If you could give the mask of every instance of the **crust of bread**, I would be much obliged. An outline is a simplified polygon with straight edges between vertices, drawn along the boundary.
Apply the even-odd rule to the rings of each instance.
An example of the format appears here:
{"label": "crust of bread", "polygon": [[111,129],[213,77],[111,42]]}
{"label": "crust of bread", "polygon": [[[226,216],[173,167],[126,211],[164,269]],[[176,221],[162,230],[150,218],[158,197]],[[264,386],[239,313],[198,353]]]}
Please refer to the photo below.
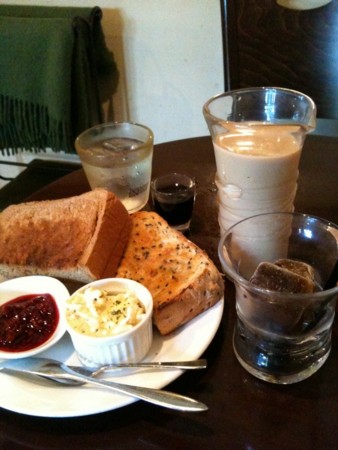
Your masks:
{"label": "crust of bread", "polygon": [[127,211],[114,194],[103,189],[96,189],[81,195],[62,199],[31,202],[9,206],[0,215],[0,273],[4,279],[35,274],[40,274],[86,282],[107,276],[114,276],[120,261],[124,248],[127,243],[131,226],[131,220]]}
{"label": "crust of bread", "polygon": [[153,316],[154,323],[162,335],[168,334],[215,304],[222,296],[224,292],[224,285],[221,275],[207,254],[180,233],[170,228],[168,224],[158,214],[151,212],[141,211],[132,215],[132,228],[129,240],[116,276],[133,279],[145,285],[152,294],[154,303]]}
{"label": "crust of bread", "polygon": [[102,278],[111,277],[115,275],[130,234],[131,228],[131,221],[130,216],[126,209],[117,197],[108,191],[104,191],[106,195],[105,202],[101,204],[97,220],[97,225],[93,234],[79,261],[79,266],[90,271],[96,278]]}

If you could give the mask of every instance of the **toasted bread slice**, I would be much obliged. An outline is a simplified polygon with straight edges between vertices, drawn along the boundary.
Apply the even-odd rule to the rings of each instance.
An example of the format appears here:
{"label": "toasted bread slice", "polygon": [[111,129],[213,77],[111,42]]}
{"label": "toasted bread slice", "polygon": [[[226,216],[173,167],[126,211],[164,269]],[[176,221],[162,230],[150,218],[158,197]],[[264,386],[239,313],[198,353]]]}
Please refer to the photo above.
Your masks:
{"label": "toasted bread slice", "polygon": [[5,279],[27,275],[40,274],[86,282],[115,274],[130,233],[131,225],[131,219],[126,209],[114,194],[103,189],[97,189],[78,196],[62,199],[31,202],[9,206],[0,215],[0,275]]}
{"label": "toasted bread slice", "polygon": [[132,215],[132,231],[122,260],[117,272],[117,276],[132,279],[141,283],[149,289],[153,297],[154,304],[153,315],[154,323],[162,335],[166,335],[216,303],[223,295],[224,285],[220,274],[214,264],[204,252],[180,233],[170,228],[168,224],[156,213],[141,211]]}

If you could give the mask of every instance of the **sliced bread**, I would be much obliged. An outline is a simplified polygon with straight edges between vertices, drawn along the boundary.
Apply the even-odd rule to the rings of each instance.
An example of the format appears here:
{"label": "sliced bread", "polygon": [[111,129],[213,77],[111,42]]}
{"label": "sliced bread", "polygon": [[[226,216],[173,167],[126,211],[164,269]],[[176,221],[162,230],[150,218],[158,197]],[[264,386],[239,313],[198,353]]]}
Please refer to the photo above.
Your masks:
{"label": "sliced bread", "polygon": [[115,274],[128,239],[131,227],[131,219],[126,209],[114,194],[103,189],[97,189],[78,196],[61,199],[31,202],[9,206],[0,215],[0,276],[4,279],[27,275],[40,274],[83,282],[87,282]]}
{"label": "sliced bread", "polygon": [[147,287],[152,294],[154,303],[153,316],[154,324],[163,336],[176,329],[216,303],[223,295],[224,285],[221,275],[207,254],[186,238],[180,233],[170,228],[168,224],[156,213],[141,211],[132,215],[132,228],[129,240],[122,260],[117,272],[118,277],[130,278],[141,283]]}

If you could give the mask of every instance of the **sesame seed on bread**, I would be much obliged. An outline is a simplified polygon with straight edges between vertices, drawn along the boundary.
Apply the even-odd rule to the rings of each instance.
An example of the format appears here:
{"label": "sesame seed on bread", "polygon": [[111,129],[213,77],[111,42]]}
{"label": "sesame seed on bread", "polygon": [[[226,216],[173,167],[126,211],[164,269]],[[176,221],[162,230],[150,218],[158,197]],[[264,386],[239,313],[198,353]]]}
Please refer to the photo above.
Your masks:
{"label": "sesame seed on bread", "polygon": [[154,323],[162,335],[166,335],[216,303],[223,295],[224,286],[222,278],[216,267],[204,251],[199,248],[179,232],[172,229],[157,213],[142,211],[132,215],[132,228],[129,240],[116,276],[134,279],[147,287],[152,294],[154,303],[153,315]]}

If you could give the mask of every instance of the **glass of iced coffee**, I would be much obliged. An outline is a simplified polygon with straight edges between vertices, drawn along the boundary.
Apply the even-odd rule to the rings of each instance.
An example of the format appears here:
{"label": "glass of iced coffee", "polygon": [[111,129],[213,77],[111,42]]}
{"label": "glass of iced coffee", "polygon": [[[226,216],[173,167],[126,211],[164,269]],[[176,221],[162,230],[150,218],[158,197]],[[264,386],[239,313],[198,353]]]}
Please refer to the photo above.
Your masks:
{"label": "glass of iced coffee", "polygon": [[228,230],[220,240],[219,249],[219,256],[225,275],[234,282],[236,289],[236,308],[237,316],[233,339],[233,346],[237,359],[248,372],[259,378],[272,383],[287,384],[298,382],[308,377],[318,370],[328,358],[331,347],[331,333],[335,312],[335,303],[338,296],[337,279],[331,286],[332,276],[336,271],[338,256],[338,226],[321,219],[300,213],[268,213],[251,217],[237,223]]}
{"label": "glass of iced coffee", "polygon": [[140,124],[125,122],[123,123],[106,123],[95,126],[85,131],[77,137],[75,144],[76,150],[79,156],[85,173],[91,188],[102,187],[113,192],[121,201],[130,213],[134,213],[145,206],[149,198],[153,151],[153,132],[147,127]]}
{"label": "glass of iced coffee", "polygon": [[221,94],[210,99],[203,107],[203,113],[209,128],[213,143],[217,170],[215,181],[218,189],[220,230],[222,235],[232,224],[255,214],[280,211],[292,212],[297,187],[298,169],[302,148],[306,134],[315,128],[316,110],[314,102],[307,96],[299,92],[281,88],[266,87],[242,89]]}

